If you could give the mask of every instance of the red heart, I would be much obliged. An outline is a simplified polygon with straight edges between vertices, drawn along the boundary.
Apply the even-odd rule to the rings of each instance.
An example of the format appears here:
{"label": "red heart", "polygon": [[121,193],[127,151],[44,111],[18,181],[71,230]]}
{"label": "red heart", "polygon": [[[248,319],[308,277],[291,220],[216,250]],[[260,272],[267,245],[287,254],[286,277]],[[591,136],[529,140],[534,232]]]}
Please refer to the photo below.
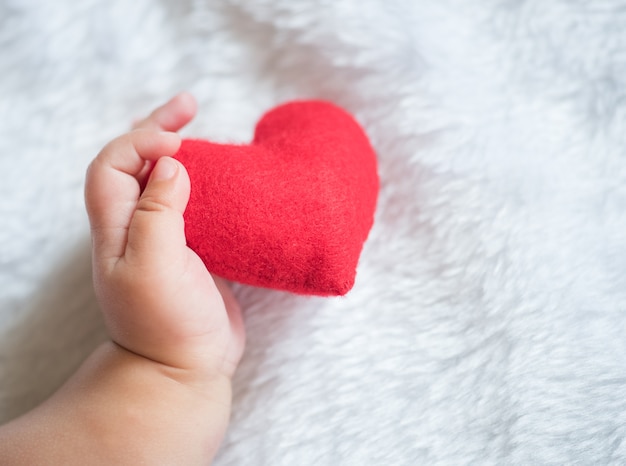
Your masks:
{"label": "red heart", "polygon": [[303,294],[326,295],[343,295],[352,288],[359,256],[372,225],[379,184],[376,165],[376,157],[365,133],[351,115],[333,104],[320,101],[298,101],[282,105],[266,113],[257,124],[254,139],[250,145],[223,145],[200,140],[185,140],[176,156],[186,167],[191,179],[191,197],[185,213],[187,243],[201,258],[209,271],[228,279],[252,285],[281,289]]}

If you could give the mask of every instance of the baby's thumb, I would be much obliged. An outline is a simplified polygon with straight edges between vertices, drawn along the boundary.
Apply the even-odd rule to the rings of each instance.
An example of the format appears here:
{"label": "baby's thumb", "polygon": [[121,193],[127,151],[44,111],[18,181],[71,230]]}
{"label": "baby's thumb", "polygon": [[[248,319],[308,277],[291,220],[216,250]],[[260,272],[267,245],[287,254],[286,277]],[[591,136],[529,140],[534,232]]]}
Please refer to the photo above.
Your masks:
{"label": "baby's thumb", "polygon": [[183,214],[190,196],[190,181],[186,170],[181,163],[170,157],[161,157],[157,162],[151,174],[147,184],[139,200],[129,227],[127,248],[125,256],[127,260],[157,267],[164,267],[171,266],[183,257],[186,245]]}

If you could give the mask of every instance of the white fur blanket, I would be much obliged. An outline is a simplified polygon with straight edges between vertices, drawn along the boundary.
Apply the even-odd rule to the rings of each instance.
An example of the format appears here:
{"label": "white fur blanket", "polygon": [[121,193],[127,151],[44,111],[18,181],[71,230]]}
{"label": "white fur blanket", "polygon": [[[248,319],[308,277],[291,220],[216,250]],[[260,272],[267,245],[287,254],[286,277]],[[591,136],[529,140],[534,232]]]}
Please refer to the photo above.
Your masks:
{"label": "white fur blanket", "polygon": [[200,101],[200,114],[183,134],[223,141],[247,141],[261,112],[288,99],[313,97],[331,100],[353,112],[367,130],[378,153],[382,186],[375,226],[361,258],[355,289],[344,299],[307,298],[241,286],[236,290],[245,308],[249,341],[236,381],[232,424],[216,465],[626,464],[626,1],[622,0],[340,0],[323,2],[312,0],[183,0],[85,1],[1,0],[0,7],[0,414],[3,421],[29,409],[51,393],[105,335],[91,288],[88,229],[82,199],[84,169],[103,144],[178,90],[189,89]]}

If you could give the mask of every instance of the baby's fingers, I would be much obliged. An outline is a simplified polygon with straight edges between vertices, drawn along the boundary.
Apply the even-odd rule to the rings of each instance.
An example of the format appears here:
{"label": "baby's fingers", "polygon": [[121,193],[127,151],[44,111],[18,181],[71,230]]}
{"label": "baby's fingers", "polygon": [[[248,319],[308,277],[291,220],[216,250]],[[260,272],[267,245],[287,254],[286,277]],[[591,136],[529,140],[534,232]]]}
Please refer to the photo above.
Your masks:
{"label": "baby's fingers", "polygon": [[184,228],[183,213],[186,207],[190,193],[190,182],[187,172],[181,163],[170,157],[162,157],[156,164],[151,174],[146,187],[140,198],[129,227],[127,244],[124,257],[128,263],[141,266],[149,270],[168,270],[178,262],[187,258],[187,252]]}
{"label": "baby's fingers", "polygon": [[197,105],[195,99],[188,93],[183,92],[177,95],[161,106],[155,109],[149,116],[142,120],[135,122],[133,129],[149,129],[154,130],[177,131],[186,125],[194,116],[197,109]]}
{"label": "baby's fingers", "polygon": [[143,130],[136,130],[112,141],[103,149],[90,165],[87,174],[85,192],[86,206],[90,221],[94,246],[94,258],[96,262],[106,262],[116,260],[124,254],[131,220],[141,193],[138,177],[147,160],[156,160],[163,156],[174,155],[180,146],[180,137],[175,133],[171,133]]}

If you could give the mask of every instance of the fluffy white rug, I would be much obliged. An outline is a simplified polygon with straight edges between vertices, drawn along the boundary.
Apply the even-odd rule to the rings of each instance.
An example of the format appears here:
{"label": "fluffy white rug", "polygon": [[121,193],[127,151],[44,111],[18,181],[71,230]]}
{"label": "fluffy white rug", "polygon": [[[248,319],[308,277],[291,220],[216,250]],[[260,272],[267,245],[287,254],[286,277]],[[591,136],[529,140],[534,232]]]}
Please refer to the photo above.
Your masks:
{"label": "fluffy white rug", "polygon": [[192,0],[83,1],[2,0],[0,8],[0,416],[4,421],[34,406],[56,388],[105,335],[90,285],[89,238],[82,198],[84,169],[101,146],[154,106],[183,88],[196,94],[201,112],[184,134],[224,141],[247,141],[259,115],[274,104],[293,98],[315,97],[332,100],[353,112],[369,132],[379,156],[382,188],[375,226],[363,254],[354,290],[344,299],[309,299],[272,291],[238,287],[246,312],[249,345],[237,377],[232,427],[217,461],[218,465],[615,464],[626,464],[626,1],[622,0],[361,0],[196,1]]}

